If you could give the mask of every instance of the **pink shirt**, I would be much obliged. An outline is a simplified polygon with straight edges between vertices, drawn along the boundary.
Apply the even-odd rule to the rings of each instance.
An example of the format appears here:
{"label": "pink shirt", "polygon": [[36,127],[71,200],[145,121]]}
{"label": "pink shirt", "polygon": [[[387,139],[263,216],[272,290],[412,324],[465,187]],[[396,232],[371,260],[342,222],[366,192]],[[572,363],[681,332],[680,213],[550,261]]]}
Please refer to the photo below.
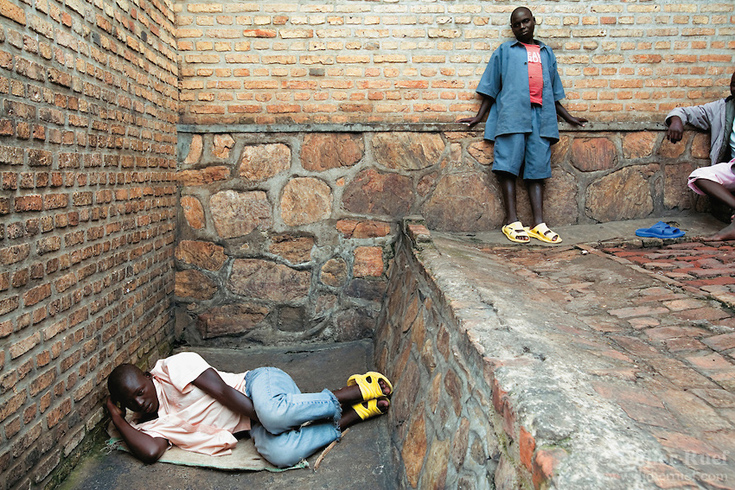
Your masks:
{"label": "pink shirt", "polygon": [[[158,361],[151,372],[159,403],[158,418],[150,421],[131,425],[151,436],[164,438],[182,449],[217,456],[230,454],[237,441],[233,433],[250,429],[250,419],[244,415],[236,414],[190,383],[211,366],[198,353],[184,352]],[[244,394],[245,390],[244,373],[238,374],[217,371],[225,383]]]}
{"label": "pink shirt", "polygon": [[528,56],[528,68],[529,82],[530,100],[532,104],[537,104],[542,105],[543,97],[542,98],[543,86],[543,71],[540,53],[540,46],[536,44],[528,44],[522,43],[525,48],[526,48]]}

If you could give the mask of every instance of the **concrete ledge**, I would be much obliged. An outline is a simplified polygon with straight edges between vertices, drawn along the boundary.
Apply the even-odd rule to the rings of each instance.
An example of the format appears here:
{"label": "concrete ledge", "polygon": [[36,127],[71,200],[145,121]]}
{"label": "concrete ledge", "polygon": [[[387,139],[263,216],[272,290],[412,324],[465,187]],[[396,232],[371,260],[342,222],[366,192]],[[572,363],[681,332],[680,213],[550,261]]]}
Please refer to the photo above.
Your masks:
{"label": "concrete ledge", "polygon": [[[179,124],[176,130],[180,133],[213,134],[222,133],[283,133],[380,132],[474,132],[482,136],[484,129],[484,123],[479,124],[469,131],[466,124],[450,123],[369,123],[357,124],[278,124],[268,125],[246,124],[200,125],[192,124]],[[612,131],[624,132],[637,131],[661,131],[667,129],[663,122],[653,121],[621,122],[596,122],[592,121],[580,128],[561,122],[560,127],[561,132],[579,132]]]}
{"label": "concrete ledge", "polygon": [[[477,246],[425,234],[422,221],[412,218],[403,222],[405,231],[391,271],[389,292],[376,342],[377,365],[395,379],[396,389],[390,423],[396,427],[392,439],[403,466],[399,473],[406,487],[435,488],[561,489],[565,490],[671,488],[711,488],[673,457],[656,436],[637,422],[646,417],[646,399],[630,400],[635,419],[614,400],[633,394],[639,367],[606,344],[605,337],[584,324],[581,317],[558,306],[568,300],[523,269],[495,254],[480,251]],[[638,280],[623,265],[610,276]],[[597,268],[606,267],[606,258],[587,253],[584,260],[598,261]],[[585,251],[570,247],[557,253],[581,254]],[[447,465],[439,475],[432,467]]]}

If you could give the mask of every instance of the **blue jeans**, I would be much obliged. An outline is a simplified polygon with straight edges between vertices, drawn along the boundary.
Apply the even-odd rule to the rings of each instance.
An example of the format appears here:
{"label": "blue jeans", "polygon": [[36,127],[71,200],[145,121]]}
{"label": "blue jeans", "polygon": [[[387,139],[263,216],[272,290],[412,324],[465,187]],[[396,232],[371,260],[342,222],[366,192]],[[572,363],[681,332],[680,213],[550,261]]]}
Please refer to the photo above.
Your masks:
{"label": "blue jeans", "polygon": [[[288,374],[279,369],[271,367],[262,367],[247,372],[245,376],[246,387],[244,392],[252,401],[260,423],[253,422],[250,433],[256,448],[263,457],[275,466],[282,467],[292,466],[324,446],[339,438],[341,434],[338,425],[341,415],[341,406],[334,394],[326,389],[319,393],[302,393]],[[301,425],[307,422],[315,422],[305,426]]]}

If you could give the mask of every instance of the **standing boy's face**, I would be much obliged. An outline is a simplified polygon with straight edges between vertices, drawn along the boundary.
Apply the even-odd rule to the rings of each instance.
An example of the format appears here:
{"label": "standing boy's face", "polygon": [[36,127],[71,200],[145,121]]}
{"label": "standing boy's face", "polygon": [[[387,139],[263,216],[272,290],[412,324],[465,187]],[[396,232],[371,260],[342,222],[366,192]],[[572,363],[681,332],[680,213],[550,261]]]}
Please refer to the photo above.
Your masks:
{"label": "standing boy's face", "polygon": [[533,36],[535,28],[535,19],[530,11],[525,8],[518,8],[512,13],[510,21],[512,30],[517,40],[523,43],[531,44],[533,40]]}
{"label": "standing boy's face", "polygon": [[733,73],[730,83],[730,91],[732,96],[735,97],[735,73]]}

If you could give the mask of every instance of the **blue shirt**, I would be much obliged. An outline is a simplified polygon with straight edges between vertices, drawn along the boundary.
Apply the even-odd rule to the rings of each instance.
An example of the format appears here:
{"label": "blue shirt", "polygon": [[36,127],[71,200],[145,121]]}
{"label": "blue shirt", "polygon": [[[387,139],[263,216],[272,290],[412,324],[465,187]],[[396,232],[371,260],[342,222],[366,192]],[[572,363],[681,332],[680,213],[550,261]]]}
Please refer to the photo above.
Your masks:
{"label": "blue shirt", "polygon": [[[502,44],[494,51],[476,90],[480,94],[496,99],[490,110],[485,128],[484,138],[493,142],[498,135],[517,133],[531,133],[531,108],[528,78],[528,61],[527,52],[523,44],[515,39]],[[534,41],[539,44],[543,71],[543,82],[540,136],[551,139],[554,143],[559,140],[559,134],[555,102],[564,98],[565,94],[557,69],[556,59],[551,48],[539,41]]]}

